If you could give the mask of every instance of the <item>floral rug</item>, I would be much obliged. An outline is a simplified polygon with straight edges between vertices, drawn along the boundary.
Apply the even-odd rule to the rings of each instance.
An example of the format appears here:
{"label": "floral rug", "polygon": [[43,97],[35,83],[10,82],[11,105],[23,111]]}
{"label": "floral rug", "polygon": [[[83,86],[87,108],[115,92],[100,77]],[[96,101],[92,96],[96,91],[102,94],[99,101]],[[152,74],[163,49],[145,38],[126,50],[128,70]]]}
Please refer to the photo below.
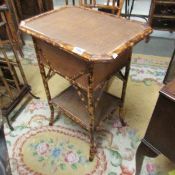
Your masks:
{"label": "floral rug", "polygon": [[[42,174],[47,175],[53,174],[54,175],[75,175],[79,174],[84,175],[134,175],[135,171],[135,155],[136,149],[139,143],[139,139],[135,130],[128,127],[122,127],[120,122],[117,118],[113,118],[103,123],[103,130],[96,133],[97,153],[93,162],[89,162],[88,158],[89,152],[89,137],[87,133],[69,119],[63,115],[55,122],[54,126],[48,126],[49,114],[49,109],[46,102],[38,100],[33,100],[18,117],[13,124],[15,130],[12,133],[5,124],[5,131],[11,166],[13,175],[33,174],[38,175]],[[157,167],[149,159],[143,162],[142,175],[154,175],[160,174]]]}
{"label": "floral rug", "polygon": [[[58,175],[128,175],[135,175],[135,153],[140,140],[135,129],[133,129],[128,126],[122,128],[120,121],[115,117],[104,122],[102,126],[103,130],[96,133],[97,153],[93,162],[88,162],[89,148],[89,137],[86,131],[82,129],[69,119],[63,115],[55,122],[53,127],[48,126],[49,114],[49,109],[46,101],[38,100],[32,100],[16,119],[13,123],[14,131],[10,131],[7,125],[5,123],[5,132],[12,171],[14,175],[51,175],[49,174]],[[152,87],[150,87],[156,83],[159,87],[161,84],[169,62],[169,58],[162,58],[158,57],[133,54],[130,75],[130,81],[128,85],[128,92],[133,91],[138,92],[138,88],[141,88],[140,93],[143,94],[143,90],[148,86],[146,93],[153,94]],[[27,41],[24,51],[25,58],[21,61],[23,65],[29,64],[35,66],[37,65],[36,59],[32,42],[31,41]],[[157,175],[162,174],[160,168],[155,165],[152,159],[145,158],[141,175]],[[138,104],[131,104],[131,94],[128,100],[127,108],[130,116],[137,115],[134,109],[138,108]],[[145,106],[143,108],[145,111]]]}

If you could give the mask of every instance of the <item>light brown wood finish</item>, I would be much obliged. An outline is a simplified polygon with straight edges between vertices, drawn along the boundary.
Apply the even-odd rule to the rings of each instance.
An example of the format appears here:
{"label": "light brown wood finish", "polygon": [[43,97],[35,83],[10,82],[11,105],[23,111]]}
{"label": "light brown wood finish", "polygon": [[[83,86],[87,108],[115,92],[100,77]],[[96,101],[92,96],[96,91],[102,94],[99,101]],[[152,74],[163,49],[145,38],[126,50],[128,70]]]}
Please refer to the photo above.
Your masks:
{"label": "light brown wood finish", "polygon": [[[29,19],[24,21],[20,25],[20,29],[25,32],[39,39],[44,39],[46,42],[51,44],[76,55],[87,61],[92,61],[96,62],[100,61],[108,61],[113,60],[112,53],[121,54],[126,48],[131,47],[151,33],[152,31],[151,27],[139,22],[133,21],[129,21],[121,17],[117,17],[112,15],[101,12],[97,12],[92,10],[78,7],[63,7],[63,8],[51,11]],[[84,49],[84,51],[82,55],[73,52],[74,47],[78,47]]]}
{"label": "light brown wood finish", "polygon": [[[43,81],[51,112],[50,124],[53,124],[53,106],[59,109],[74,121],[89,131],[90,139],[90,150],[89,159],[93,160],[96,151],[95,147],[94,132],[99,126],[101,121],[112,113],[117,109],[113,105],[123,106],[127,80],[129,72],[129,66],[131,58],[132,46],[145,37],[152,31],[150,27],[142,23],[131,21],[112,15],[80,7],[63,7],[63,8],[40,15],[24,21],[20,24],[20,29],[28,34],[32,35],[38,59],[39,66]],[[112,97],[101,92],[106,81],[117,72],[121,70],[122,67],[127,67],[125,76],[123,76],[124,85],[122,94],[120,98]],[[59,74],[71,83],[72,87],[67,89],[55,98],[51,98],[49,85],[48,84],[49,79],[55,74]],[[108,104],[111,104],[112,110],[104,102],[102,98],[107,99]],[[48,73],[46,73],[45,67],[49,69]],[[107,107],[110,109],[106,111]]]}

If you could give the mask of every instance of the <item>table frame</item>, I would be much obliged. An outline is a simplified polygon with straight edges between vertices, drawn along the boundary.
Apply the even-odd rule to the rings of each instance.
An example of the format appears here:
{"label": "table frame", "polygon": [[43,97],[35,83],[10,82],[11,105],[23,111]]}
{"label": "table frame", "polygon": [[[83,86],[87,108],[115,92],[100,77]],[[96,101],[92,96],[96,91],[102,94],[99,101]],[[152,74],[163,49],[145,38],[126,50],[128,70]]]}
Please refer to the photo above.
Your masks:
{"label": "table frame", "polygon": [[[83,72],[80,72],[78,75],[71,78],[67,77],[63,75],[59,72],[57,72],[51,67],[50,66],[48,72],[46,72],[45,67],[49,68],[43,64],[41,60],[44,55],[43,55],[42,51],[38,46],[34,37],[33,40],[37,56],[40,72],[42,79],[47,98],[47,99],[51,113],[49,125],[52,126],[54,122],[54,104],[52,103],[52,99],[49,87],[48,82],[55,74],[59,74],[60,75],[71,83],[76,90],[79,96],[81,101],[84,102],[85,97],[84,96],[80,89],[80,88],[75,81],[76,79],[85,74],[88,74],[88,78],[87,99],[87,103],[88,101],[87,107],[90,119],[90,128],[85,128],[85,129],[89,130],[90,134],[90,155],[89,160],[93,161],[96,151],[94,139],[94,133],[97,128],[95,128],[95,124],[94,123],[95,119],[94,112],[96,104],[97,103],[99,102],[100,98],[99,96],[95,102],[93,96],[94,90],[93,86],[94,80],[94,76],[93,72],[94,62],[89,62],[87,71]],[[130,65],[130,61],[129,61],[127,65],[126,66],[124,76],[121,71],[117,72],[117,76],[122,80],[123,84],[122,90],[119,107],[119,116],[123,124],[124,124],[122,117],[123,110],[126,92],[127,83],[129,75]],[[105,82],[103,82],[99,87],[100,91],[104,91]],[[76,120],[75,122],[79,124],[84,128],[84,127],[80,120]],[[114,75],[112,74],[106,81]],[[60,109],[64,114],[66,112]],[[128,59],[131,60],[131,56],[130,54],[130,59]],[[68,114],[66,113],[66,115],[70,115]]]}
{"label": "table frame", "polygon": [[[90,152],[89,161],[93,161],[96,150],[94,138],[94,132],[100,129],[95,125],[95,110],[96,104],[100,101],[101,95],[105,88],[106,82],[117,72],[118,77],[122,80],[123,84],[121,96],[119,99],[119,109],[120,107],[119,113],[120,119],[123,109],[124,103],[128,78],[129,74],[131,57],[132,51],[132,46],[136,43],[144,38],[150,33],[153,32],[151,28],[147,26],[144,30],[129,40],[118,48],[115,48],[109,55],[107,54],[103,56],[97,57],[91,53],[86,52],[86,50],[83,54],[79,54],[72,52],[74,46],[60,42],[59,43],[46,36],[41,33],[37,33],[30,28],[26,26],[26,22],[29,22],[42,16],[48,15],[56,11],[52,11],[32,18],[27,20],[21,24],[20,28],[22,31],[32,35],[35,48],[37,56],[39,67],[47,98],[51,113],[49,125],[53,125],[54,119],[54,111],[55,105],[53,102],[54,99],[52,99],[49,87],[48,82],[56,73],[60,75],[71,83],[71,84],[75,89],[80,98],[81,101],[84,102],[86,96],[87,104],[86,109],[87,107],[89,123],[89,127],[86,127],[83,123],[68,112],[62,109],[60,110],[73,120],[81,126],[89,131],[90,137]],[[75,55],[76,58],[82,60],[85,65],[82,70],[77,70],[76,75],[66,76],[61,72],[59,70],[55,70],[51,65],[44,54],[46,53],[42,49],[47,47],[45,44],[48,44],[54,48],[58,47],[60,50],[72,55]],[[113,54],[117,54],[120,66],[113,71],[108,73],[99,81],[95,82],[94,79],[95,76],[94,71],[94,65],[97,63],[101,63],[110,62],[114,61]],[[86,88],[75,80],[79,78],[83,75],[86,75],[87,79],[86,84]],[[94,93],[99,87],[99,96],[94,100]],[[99,13],[111,16],[111,14],[105,14],[107,13],[93,11],[95,13]],[[125,73],[120,72],[122,67],[125,67]],[[125,60],[121,59],[124,54],[128,57]],[[83,89],[88,94],[84,95]],[[91,11],[93,10],[82,8],[83,9]],[[38,43],[38,41],[42,41],[42,43]],[[48,67],[48,71],[44,70]],[[62,107],[56,106],[60,109]],[[66,6],[61,9],[67,8]],[[42,47],[40,44],[44,44]],[[116,107],[114,112],[112,113],[116,112]],[[78,7],[76,8],[80,8],[82,7]],[[56,53],[59,54],[59,52]]]}

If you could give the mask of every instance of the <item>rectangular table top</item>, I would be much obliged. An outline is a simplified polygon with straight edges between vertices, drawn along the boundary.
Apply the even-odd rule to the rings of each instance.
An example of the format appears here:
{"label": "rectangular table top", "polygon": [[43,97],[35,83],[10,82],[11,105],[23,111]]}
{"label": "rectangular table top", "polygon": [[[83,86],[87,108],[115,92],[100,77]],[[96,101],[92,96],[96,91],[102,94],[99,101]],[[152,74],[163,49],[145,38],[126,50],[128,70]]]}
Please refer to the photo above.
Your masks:
{"label": "rectangular table top", "polygon": [[51,44],[59,47],[69,52],[79,55],[83,59],[90,61],[109,60],[114,59],[122,52],[127,48],[132,46],[144,38],[152,32],[152,29],[146,24],[134,21],[130,21],[123,18],[97,11],[80,7],[71,7],[67,6],[59,9],[48,12],[29,19],[21,22],[20,29],[36,38],[39,38]]}

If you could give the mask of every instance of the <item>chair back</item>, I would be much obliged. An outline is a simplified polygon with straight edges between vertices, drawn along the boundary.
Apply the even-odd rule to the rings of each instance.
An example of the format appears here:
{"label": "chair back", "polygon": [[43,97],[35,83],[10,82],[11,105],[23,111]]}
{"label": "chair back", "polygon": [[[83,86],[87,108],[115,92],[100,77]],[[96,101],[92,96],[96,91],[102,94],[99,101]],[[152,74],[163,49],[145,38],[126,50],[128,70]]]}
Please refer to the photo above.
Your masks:
{"label": "chair back", "polygon": [[123,5],[123,0],[79,0],[80,7],[81,6],[82,6],[90,8],[96,8],[100,11],[102,11],[114,14],[118,16],[122,15],[121,14],[121,12]]}

